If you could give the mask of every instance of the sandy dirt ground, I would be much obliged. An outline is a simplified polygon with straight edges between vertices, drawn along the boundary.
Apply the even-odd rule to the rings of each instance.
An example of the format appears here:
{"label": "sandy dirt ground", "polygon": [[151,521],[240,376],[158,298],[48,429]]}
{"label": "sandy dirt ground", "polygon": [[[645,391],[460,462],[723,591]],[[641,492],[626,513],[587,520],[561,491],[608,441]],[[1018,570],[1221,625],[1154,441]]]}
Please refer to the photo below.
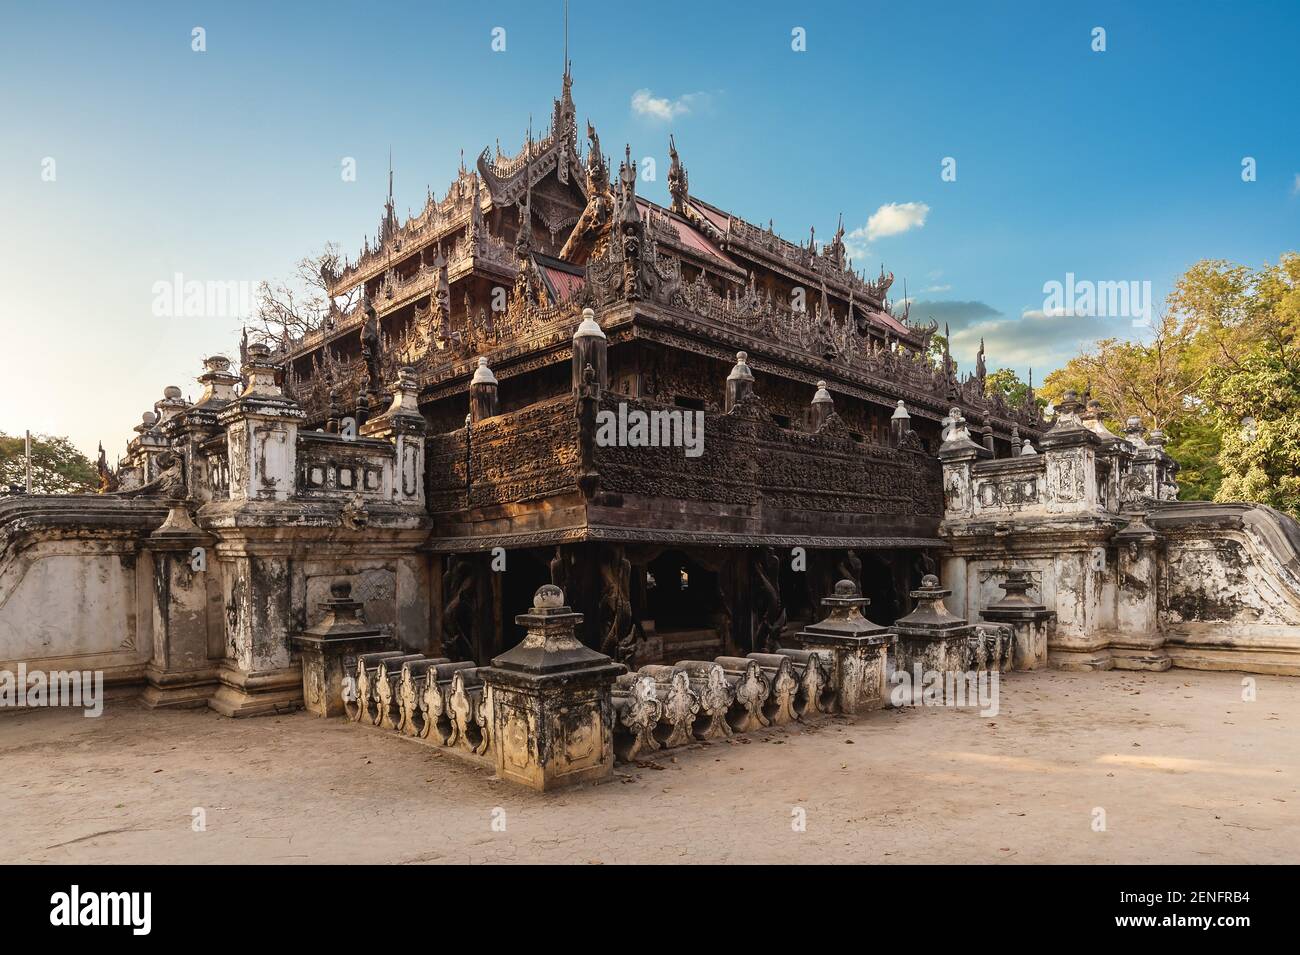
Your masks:
{"label": "sandy dirt ground", "polygon": [[[618,767],[611,782],[543,796],[518,789],[433,748],[373,729],[302,714],[233,721],[206,710],[149,712],[131,701],[112,704],[98,720],[63,710],[0,714],[0,841],[6,861],[87,863],[516,862],[605,863],[760,862],[831,863],[1031,863],[1062,862],[1275,863],[1300,861],[1300,680],[1257,676],[1257,700],[1242,702],[1242,675],[1178,670],[1161,674],[1037,672],[1005,676],[997,717],[943,708],[896,710],[760,732],[740,741],[677,749],[642,766]],[[193,831],[195,808],[205,810],[206,830]],[[1094,831],[1097,810],[1104,810],[1105,831]]]}

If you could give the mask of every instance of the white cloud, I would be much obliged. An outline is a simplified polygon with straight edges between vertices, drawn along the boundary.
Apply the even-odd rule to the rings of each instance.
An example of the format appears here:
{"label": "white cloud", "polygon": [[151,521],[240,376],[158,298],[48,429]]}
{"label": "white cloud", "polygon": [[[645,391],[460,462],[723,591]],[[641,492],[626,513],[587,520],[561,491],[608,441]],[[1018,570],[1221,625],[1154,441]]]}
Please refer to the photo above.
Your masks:
{"label": "white cloud", "polygon": [[903,233],[912,229],[923,227],[930,208],[927,204],[916,202],[890,203],[881,206],[869,217],[866,227],[866,237],[870,240]]}
{"label": "white cloud", "polygon": [[866,243],[868,238],[866,227],[858,227],[847,233],[844,237],[844,242],[847,255],[855,261],[859,265],[870,256],[870,249]]}
{"label": "white cloud", "polygon": [[921,291],[924,293],[941,293],[951,291],[952,287],[950,284],[937,284],[926,287]]}
{"label": "white cloud", "polygon": [[1060,366],[1098,339],[1107,337],[1126,338],[1132,334],[1131,322],[1125,319],[1082,319],[1062,314],[1026,309],[1018,319],[998,316],[975,322],[953,331],[950,344],[954,353],[967,360],[963,367],[970,367],[981,339],[985,342],[989,368],[1006,367],[1026,368],[1031,367],[1044,371]]}
{"label": "white cloud", "polygon": [[1300,195],[1300,173],[1296,173],[1295,176],[1292,188],[1292,196]]}
{"label": "white cloud", "polygon": [[694,109],[707,102],[708,94],[701,92],[685,94],[675,99],[655,96],[651,90],[643,88],[634,92],[631,99],[631,106],[633,113],[656,120],[669,121],[679,116],[689,114]]}

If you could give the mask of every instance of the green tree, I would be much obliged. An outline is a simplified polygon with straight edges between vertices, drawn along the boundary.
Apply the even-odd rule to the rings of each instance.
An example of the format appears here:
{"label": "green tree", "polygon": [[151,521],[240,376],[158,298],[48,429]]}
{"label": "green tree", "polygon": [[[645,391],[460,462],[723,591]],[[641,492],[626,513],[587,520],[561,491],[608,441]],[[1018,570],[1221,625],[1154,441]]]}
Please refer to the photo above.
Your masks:
{"label": "green tree", "polygon": [[1152,334],[1145,341],[1101,340],[1046,378],[1041,392],[1055,402],[1068,388],[1098,399],[1115,418],[1112,429],[1134,414],[1148,427],[1166,431],[1168,452],[1180,463],[1181,496],[1187,499],[1239,500],[1267,504],[1300,516],[1300,253],[1285,253],[1276,264],[1255,269],[1221,260],[1198,261],[1179,279]]}
{"label": "green tree", "polygon": [[[32,435],[32,493],[52,494],[95,491],[99,486],[97,467],[64,436]],[[25,437],[12,437],[0,431],[0,489],[6,489],[12,485],[26,487]]]}
{"label": "green tree", "polygon": [[[1222,501],[1241,500],[1267,504],[1300,517],[1300,254],[1284,254],[1278,263],[1250,273],[1223,293],[1226,303],[1217,306],[1214,298],[1196,304],[1211,320],[1225,313],[1229,319],[1209,324],[1207,336],[1218,349],[1209,353],[1218,361],[1208,377],[1204,393],[1222,440],[1218,461],[1223,477],[1214,499]],[[1225,286],[1224,275],[1237,276],[1233,268],[1216,263],[1219,267],[1208,272],[1201,283],[1212,288]]]}
{"label": "green tree", "polygon": [[[1015,408],[1023,406],[1029,394],[1029,385],[1020,379],[1014,369],[1002,368],[987,373],[985,380],[985,393],[989,398],[999,394],[1009,406]],[[1046,407],[1046,400],[1035,394],[1035,403],[1041,408]]]}

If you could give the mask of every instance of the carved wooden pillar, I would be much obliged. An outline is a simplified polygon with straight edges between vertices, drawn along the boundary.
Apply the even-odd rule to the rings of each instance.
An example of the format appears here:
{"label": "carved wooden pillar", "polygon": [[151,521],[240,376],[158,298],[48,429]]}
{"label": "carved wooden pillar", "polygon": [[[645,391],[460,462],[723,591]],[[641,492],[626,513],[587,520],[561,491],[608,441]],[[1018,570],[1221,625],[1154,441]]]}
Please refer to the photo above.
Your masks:
{"label": "carved wooden pillar", "polygon": [[470,416],[473,423],[495,416],[498,412],[498,381],[488,365],[488,359],[481,355],[478,359],[478,365],[471,380],[469,389],[470,399]]}
{"label": "carved wooden pillar", "polygon": [[582,313],[582,319],[574,334],[572,344],[572,391],[576,396],[584,382],[584,370],[587,365],[591,365],[595,374],[595,383],[599,393],[608,389],[607,338],[596,319],[593,308],[585,308]]}

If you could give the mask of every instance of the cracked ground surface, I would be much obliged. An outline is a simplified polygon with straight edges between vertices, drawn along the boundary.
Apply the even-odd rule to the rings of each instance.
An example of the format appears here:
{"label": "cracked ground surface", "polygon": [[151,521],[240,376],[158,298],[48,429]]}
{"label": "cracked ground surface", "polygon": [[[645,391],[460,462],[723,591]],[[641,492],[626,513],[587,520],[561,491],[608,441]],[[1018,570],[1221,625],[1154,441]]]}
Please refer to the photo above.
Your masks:
{"label": "cracked ground surface", "polygon": [[[0,841],[8,861],[85,863],[502,862],[605,863],[759,862],[1012,863],[1040,862],[1273,863],[1300,861],[1300,680],[1258,675],[1256,701],[1243,703],[1242,674],[1175,670],[1164,673],[1014,673],[1002,679],[999,715],[939,708],[879,711],[856,719],[766,730],[735,741],[662,752],[640,765],[618,766],[611,782],[544,795],[523,791],[434,748],[386,732],[304,714],[231,721],[207,710],[148,711],[132,701],[111,702],[98,720],[65,710],[0,713]],[[204,809],[206,830],[193,831],[194,809]],[[805,830],[796,832],[797,808],[804,810]],[[1104,810],[1105,831],[1095,831],[1098,810]]]}

